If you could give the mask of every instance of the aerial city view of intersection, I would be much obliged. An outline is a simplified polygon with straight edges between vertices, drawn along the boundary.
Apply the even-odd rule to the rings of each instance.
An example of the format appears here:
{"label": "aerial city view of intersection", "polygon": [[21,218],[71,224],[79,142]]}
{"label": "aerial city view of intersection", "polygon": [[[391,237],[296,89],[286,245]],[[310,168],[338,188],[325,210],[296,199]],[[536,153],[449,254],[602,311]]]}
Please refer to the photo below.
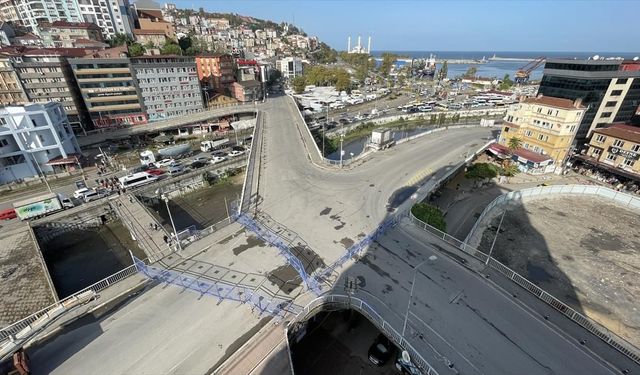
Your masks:
{"label": "aerial city view of intersection", "polygon": [[158,2],[151,0],[0,0],[0,375],[147,374],[229,375],[474,374],[640,374],[640,52],[637,48],[637,1],[347,1],[306,0]]}

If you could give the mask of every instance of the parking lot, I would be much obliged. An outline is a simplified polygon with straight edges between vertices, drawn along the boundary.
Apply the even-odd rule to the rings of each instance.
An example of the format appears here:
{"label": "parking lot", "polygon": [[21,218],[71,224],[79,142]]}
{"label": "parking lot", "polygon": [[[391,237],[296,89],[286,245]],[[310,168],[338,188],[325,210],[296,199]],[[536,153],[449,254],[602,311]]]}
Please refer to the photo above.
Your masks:
{"label": "parking lot", "polygon": [[384,375],[400,374],[401,372],[395,368],[395,362],[398,351],[394,350],[389,360],[382,366],[376,366],[368,358],[368,352],[380,332],[373,324],[356,311],[346,311],[320,313],[310,320],[305,336],[297,343],[291,342],[292,357],[295,374],[316,375],[334,374],[339,375],[367,374]]}

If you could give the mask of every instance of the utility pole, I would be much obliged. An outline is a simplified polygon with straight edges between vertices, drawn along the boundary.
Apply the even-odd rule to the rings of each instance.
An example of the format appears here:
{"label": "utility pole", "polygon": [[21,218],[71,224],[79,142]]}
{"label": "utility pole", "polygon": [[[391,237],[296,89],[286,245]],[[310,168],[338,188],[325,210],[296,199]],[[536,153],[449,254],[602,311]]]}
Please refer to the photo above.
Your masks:
{"label": "utility pole", "polygon": [[41,169],[39,165],[37,160],[33,154],[29,152],[30,156],[31,155],[37,169],[39,173],[40,176],[41,174],[43,178],[46,186],[49,192],[52,193],[53,193],[51,188],[49,184],[45,174],[44,173]]}

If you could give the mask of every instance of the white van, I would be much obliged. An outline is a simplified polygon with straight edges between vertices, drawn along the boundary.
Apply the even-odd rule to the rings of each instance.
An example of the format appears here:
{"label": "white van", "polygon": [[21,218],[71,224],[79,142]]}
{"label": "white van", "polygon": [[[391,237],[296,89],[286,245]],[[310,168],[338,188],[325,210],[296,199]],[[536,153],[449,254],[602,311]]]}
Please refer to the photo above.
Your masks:
{"label": "white van", "polygon": [[123,188],[129,188],[149,183],[155,182],[158,178],[157,176],[150,174],[146,172],[138,172],[119,178],[120,184]]}

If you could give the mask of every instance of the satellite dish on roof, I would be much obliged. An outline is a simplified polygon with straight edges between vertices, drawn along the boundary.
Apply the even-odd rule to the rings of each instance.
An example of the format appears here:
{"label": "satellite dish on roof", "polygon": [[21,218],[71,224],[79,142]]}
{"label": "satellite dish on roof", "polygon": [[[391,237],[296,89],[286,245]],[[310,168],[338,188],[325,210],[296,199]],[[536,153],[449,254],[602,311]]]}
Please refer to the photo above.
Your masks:
{"label": "satellite dish on roof", "polygon": [[593,60],[597,60],[601,57],[598,55],[594,55],[593,58]]}

